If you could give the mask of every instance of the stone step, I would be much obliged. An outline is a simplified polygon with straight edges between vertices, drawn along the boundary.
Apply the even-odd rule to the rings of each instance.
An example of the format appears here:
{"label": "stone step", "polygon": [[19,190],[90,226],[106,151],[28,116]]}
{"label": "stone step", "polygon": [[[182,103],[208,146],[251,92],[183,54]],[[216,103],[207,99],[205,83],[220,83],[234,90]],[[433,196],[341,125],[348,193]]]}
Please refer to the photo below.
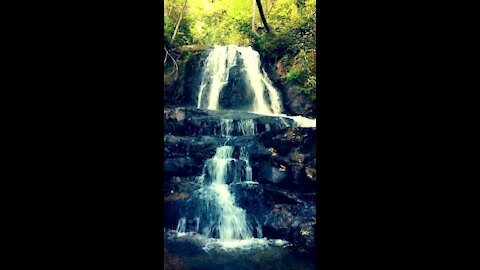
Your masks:
{"label": "stone step", "polygon": [[255,114],[246,112],[232,111],[214,111],[192,108],[175,108],[164,110],[164,134],[168,135],[191,136],[206,135],[222,137],[226,137],[226,135],[233,136],[254,135],[274,130],[278,130],[295,125],[295,122],[291,119],[283,117],[274,117]]}

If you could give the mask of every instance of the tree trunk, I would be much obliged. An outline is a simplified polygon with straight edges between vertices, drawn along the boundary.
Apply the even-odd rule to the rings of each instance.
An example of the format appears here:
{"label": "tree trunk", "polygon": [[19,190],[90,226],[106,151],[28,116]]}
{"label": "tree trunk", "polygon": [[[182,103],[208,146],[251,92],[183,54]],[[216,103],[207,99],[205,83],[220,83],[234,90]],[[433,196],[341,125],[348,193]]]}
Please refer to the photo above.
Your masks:
{"label": "tree trunk", "polygon": [[256,5],[255,1],[257,0],[252,0],[252,32],[256,33],[255,19],[256,15]]}
{"label": "tree trunk", "polygon": [[257,5],[259,10],[260,16],[267,32],[270,32],[270,29],[269,28],[265,17],[264,14],[261,2],[261,0],[256,0]]}
{"label": "tree trunk", "polygon": [[178,31],[180,23],[183,17],[183,15],[187,1],[188,0],[185,0],[181,11],[179,19],[176,25],[176,27],[173,34],[171,41],[172,44],[174,40]]}

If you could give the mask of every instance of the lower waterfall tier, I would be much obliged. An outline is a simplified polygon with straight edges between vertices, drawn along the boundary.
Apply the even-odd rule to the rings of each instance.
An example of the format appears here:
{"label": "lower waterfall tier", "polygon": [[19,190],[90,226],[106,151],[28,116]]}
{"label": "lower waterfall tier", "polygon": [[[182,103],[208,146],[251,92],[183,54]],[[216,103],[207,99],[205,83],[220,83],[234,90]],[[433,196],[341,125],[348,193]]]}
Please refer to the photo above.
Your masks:
{"label": "lower waterfall tier", "polygon": [[[316,225],[315,216],[316,159],[315,146],[316,128],[298,128],[293,120],[286,118],[263,116],[244,112],[212,111],[184,108],[178,108],[173,110],[165,110],[164,117],[165,125],[164,148],[164,176],[165,228],[180,233],[198,233],[212,241],[209,247],[245,247],[251,245],[257,246],[262,244],[271,245],[274,238],[288,241],[297,250],[311,251],[314,247],[314,238]],[[264,243],[264,236],[268,241]]]}

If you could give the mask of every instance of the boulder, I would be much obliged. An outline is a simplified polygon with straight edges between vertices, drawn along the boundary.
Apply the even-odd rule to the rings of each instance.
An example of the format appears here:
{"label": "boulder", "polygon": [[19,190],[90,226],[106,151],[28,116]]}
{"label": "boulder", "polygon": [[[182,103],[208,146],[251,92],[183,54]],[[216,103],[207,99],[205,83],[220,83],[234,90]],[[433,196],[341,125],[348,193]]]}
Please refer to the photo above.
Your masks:
{"label": "boulder", "polygon": [[285,179],[287,177],[287,173],[286,173],[284,168],[282,171],[282,167],[276,167],[268,165],[264,165],[260,170],[259,174],[258,175],[258,180],[266,180],[273,183],[278,183]]}
{"label": "boulder", "polygon": [[301,163],[300,164],[304,163],[305,159],[305,155],[301,153],[297,152],[293,152],[295,153],[290,154],[290,160],[297,163]]}
{"label": "boulder", "polygon": [[168,159],[164,160],[164,172],[169,173],[174,173],[175,175],[182,176],[187,176],[192,174],[192,169],[195,165],[193,159],[192,159],[188,157],[182,157],[178,158]]}
{"label": "boulder", "polygon": [[301,224],[292,231],[292,235],[291,240],[295,248],[295,250],[301,253],[313,253],[315,246],[315,234],[316,222],[307,222]]}
{"label": "boulder", "polygon": [[254,100],[254,94],[245,80],[246,76],[246,71],[243,67],[242,62],[238,56],[236,66],[231,67],[229,73],[229,79],[227,84],[220,93],[219,100],[219,104],[222,109],[245,110],[250,110],[252,104]]}
{"label": "boulder", "polygon": [[316,169],[314,168],[307,167],[306,166],[305,171],[307,178],[313,181],[316,181]]}

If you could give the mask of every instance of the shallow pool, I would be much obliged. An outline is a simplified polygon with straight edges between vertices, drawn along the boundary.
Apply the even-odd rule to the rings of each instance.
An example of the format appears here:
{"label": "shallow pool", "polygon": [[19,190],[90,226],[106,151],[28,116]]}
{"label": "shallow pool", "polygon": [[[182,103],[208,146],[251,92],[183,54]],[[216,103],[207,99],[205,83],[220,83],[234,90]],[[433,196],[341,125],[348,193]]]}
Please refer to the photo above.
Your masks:
{"label": "shallow pool", "polygon": [[188,269],[192,270],[221,269],[228,270],[251,269],[283,269],[287,270],[296,269],[302,270],[315,269],[315,258],[311,256],[303,256],[291,251],[288,243],[280,240],[253,239],[253,241],[246,241],[235,244],[231,243],[225,246],[218,243],[213,239],[207,239],[197,234],[184,234],[180,235],[170,232],[164,233],[164,266],[166,270],[171,269]]}

